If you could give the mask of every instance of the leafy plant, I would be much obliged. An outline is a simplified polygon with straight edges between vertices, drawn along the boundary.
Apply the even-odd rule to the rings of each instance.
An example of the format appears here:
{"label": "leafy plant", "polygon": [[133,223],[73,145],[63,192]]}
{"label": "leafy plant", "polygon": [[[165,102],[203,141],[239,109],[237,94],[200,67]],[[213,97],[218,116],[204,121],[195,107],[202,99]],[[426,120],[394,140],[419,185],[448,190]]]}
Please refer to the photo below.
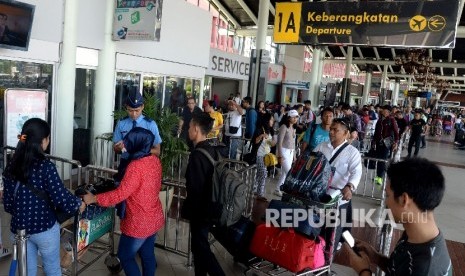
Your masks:
{"label": "leafy plant", "polygon": [[[187,154],[188,147],[184,140],[181,139],[176,136],[176,132],[179,121],[179,116],[171,111],[168,107],[161,108],[161,101],[154,95],[145,94],[144,99],[144,108],[143,112],[144,116],[151,118],[156,122],[162,141],[160,158],[163,170],[163,177],[173,176],[172,169],[178,166],[179,156],[183,154]],[[118,120],[128,115],[127,112],[123,109],[114,111],[114,119]]]}

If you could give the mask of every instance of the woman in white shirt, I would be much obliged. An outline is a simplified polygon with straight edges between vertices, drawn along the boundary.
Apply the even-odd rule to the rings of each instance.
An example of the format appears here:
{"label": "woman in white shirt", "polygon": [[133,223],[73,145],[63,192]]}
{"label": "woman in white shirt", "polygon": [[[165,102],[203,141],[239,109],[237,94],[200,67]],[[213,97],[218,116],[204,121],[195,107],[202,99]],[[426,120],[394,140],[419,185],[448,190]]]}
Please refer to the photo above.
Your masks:
{"label": "woman in white shirt", "polygon": [[274,138],[274,131],[273,129],[274,119],[270,113],[265,113],[262,118],[262,125],[258,127],[256,133],[254,137],[255,146],[258,146],[256,161],[257,170],[256,181],[256,192],[257,198],[264,198],[265,194],[265,186],[267,174],[267,168],[264,162],[264,156],[271,152],[271,147],[275,145],[277,141]]}
{"label": "woman in white shirt", "polygon": [[281,174],[276,187],[274,194],[278,196],[283,196],[280,188],[283,184],[287,174],[288,173],[295,158],[295,151],[296,131],[293,126],[297,123],[299,116],[297,110],[290,110],[287,114],[287,116],[283,117],[279,130],[277,148],[277,153],[278,161],[281,165]]}

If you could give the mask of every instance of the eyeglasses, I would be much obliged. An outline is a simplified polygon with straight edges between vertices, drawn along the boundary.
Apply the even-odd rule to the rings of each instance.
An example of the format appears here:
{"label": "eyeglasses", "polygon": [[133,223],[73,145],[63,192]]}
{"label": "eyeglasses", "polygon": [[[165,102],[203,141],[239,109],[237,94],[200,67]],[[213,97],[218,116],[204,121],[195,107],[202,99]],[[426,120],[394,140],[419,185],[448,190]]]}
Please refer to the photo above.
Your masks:
{"label": "eyeglasses", "polygon": [[333,123],[339,123],[343,125],[349,130],[350,130],[350,122],[345,119],[341,118],[335,118],[337,119],[333,119]]}

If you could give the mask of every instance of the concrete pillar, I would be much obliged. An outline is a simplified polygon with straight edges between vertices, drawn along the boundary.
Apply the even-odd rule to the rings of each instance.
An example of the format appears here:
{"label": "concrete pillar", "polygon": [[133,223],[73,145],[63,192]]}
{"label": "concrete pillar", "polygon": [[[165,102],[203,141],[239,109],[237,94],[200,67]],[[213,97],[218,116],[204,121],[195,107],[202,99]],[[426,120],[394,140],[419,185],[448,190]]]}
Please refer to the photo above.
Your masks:
{"label": "concrete pillar", "polygon": [[77,13],[79,1],[65,1],[64,14],[63,42],[61,56],[61,60],[57,72],[58,77],[57,84],[57,89],[54,97],[56,110],[54,117],[54,135],[52,135],[53,143],[52,155],[72,160],[73,138],[74,101],[75,95],[76,61],[77,33],[76,31],[78,27],[77,21],[78,15]]}
{"label": "concrete pillar", "polygon": [[316,84],[318,85],[315,92],[313,97],[312,98],[312,105],[315,109],[316,108],[319,106],[320,96],[320,86],[323,73],[325,59],[325,50],[321,48],[320,52],[319,67]]}
{"label": "concrete pillar", "polygon": [[312,66],[310,76],[309,99],[313,99],[311,104],[316,105],[317,102],[314,99],[317,99],[317,93],[319,93],[319,83],[318,81],[319,67],[321,50],[315,47],[314,46],[313,53],[312,62]]}
{"label": "concrete pillar", "polygon": [[381,85],[380,89],[386,89],[387,77],[388,69],[388,65],[385,65],[383,69],[383,72],[381,81]]}
{"label": "concrete pillar", "polygon": [[261,49],[265,49],[266,43],[266,39],[268,26],[269,8],[270,4],[269,0],[259,0],[259,11],[258,18],[256,43],[257,55],[256,64],[254,72],[252,72],[254,75],[252,86],[253,89],[252,94],[252,106],[256,105],[259,75],[261,55]]}
{"label": "concrete pillar", "polygon": [[396,77],[394,87],[391,98],[391,105],[393,106],[397,105],[399,95],[400,83],[400,79]]}
{"label": "concrete pillar", "polygon": [[371,90],[371,83],[372,79],[373,65],[371,64],[367,64],[366,73],[365,85],[364,86],[362,100],[362,105],[368,104],[369,94]]}
{"label": "concrete pillar", "polygon": [[93,105],[93,110],[92,139],[94,142],[96,137],[104,133],[113,132],[113,119],[112,114],[114,107],[115,79],[116,54],[115,49],[115,45],[112,39],[113,16],[115,8],[115,1],[111,0],[104,0],[106,3],[105,22],[104,45],[103,49],[99,53],[99,64],[96,73],[96,81]]}

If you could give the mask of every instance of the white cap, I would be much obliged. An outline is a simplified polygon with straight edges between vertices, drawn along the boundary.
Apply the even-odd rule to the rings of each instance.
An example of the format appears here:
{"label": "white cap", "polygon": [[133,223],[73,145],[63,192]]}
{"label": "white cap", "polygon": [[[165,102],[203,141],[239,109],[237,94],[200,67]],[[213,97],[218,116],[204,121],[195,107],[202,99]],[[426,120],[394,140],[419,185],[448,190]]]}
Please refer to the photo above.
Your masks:
{"label": "white cap", "polygon": [[299,115],[297,111],[298,110],[292,110],[288,111],[288,116],[291,117],[299,117]]}

